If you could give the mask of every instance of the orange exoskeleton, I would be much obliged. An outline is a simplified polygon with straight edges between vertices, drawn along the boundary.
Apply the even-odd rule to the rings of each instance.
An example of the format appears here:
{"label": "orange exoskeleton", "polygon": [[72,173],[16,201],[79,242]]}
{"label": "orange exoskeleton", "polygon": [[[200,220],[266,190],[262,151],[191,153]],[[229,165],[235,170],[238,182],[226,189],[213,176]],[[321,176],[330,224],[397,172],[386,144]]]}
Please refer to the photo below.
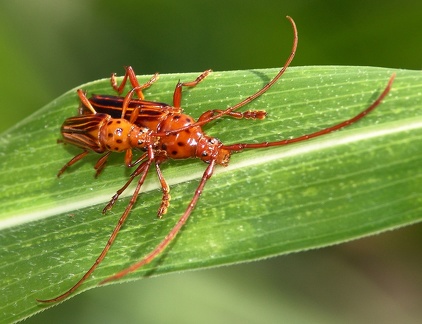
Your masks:
{"label": "orange exoskeleton", "polygon": [[[132,167],[132,148],[145,149],[146,145],[152,142],[151,132],[148,128],[136,125],[132,122],[124,118],[125,114],[125,110],[121,110],[121,118],[112,118],[109,114],[98,113],[90,104],[82,90],[78,89],[78,94],[81,101],[84,105],[90,109],[91,114],[86,114],[67,118],[60,129],[63,137],[59,142],[68,143],[82,148],[84,151],[73,158],[58,172],[59,177],[67,168],[83,158],[92,150],[97,153],[105,153],[98,161],[95,166],[97,176],[101,172],[110,153],[113,152],[126,152],[125,159],[125,164]],[[132,119],[136,119],[138,109],[131,116]]]}

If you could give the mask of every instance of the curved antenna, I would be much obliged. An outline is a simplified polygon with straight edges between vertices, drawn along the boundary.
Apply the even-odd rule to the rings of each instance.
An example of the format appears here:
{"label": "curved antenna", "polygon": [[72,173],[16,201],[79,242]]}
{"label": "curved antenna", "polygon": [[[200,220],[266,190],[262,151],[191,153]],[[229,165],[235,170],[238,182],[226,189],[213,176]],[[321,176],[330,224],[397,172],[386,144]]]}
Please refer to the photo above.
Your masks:
{"label": "curved antenna", "polygon": [[224,145],[220,148],[232,151],[241,151],[244,149],[261,148],[275,146],[280,146],[298,142],[306,140],[330,133],[350,125],[358,121],[364,117],[378,106],[387,95],[389,92],[396,75],[397,74],[393,73],[390,78],[387,85],[383,91],[373,103],[367,108],[355,116],[347,120],[337,124],[315,132],[294,138],[271,142],[255,143],[240,143],[228,145]]}
{"label": "curved antenna", "polygon": [[[124,212],[120,218],[104,248],[94,263],[88,271],[82,276],[80,280],[69,289],[65,292],[58,296],[50,299],[37,299],[38,302],[43,303],[49,303],[61,301],[69,296],[86,281],[106,256],[131,210],[136,201],[137,197],[147,175],[154,156],[151,147],[149,147],[149,158],[143,163],[135,170],[134,174],[137,175],[141,174],[140,178],[130,201]],[[132,177],[129,182],[133,180]]]}
{"label": "curved antenna", "polygon": [[278,80],[284,73],[292,61],[295,55],[297,47],[298,41],[298,33],[296,25],[294,21],[290,16],[285,16],[290,22],[292,26],[294,34],[292,49],[290,54],[284,65],[274,78],[261,89],[254,94],[250,96],[233,106],[226,109],[221,112],[202,121],[199,121],[184,127],[164,132],[154,133],[151,135],[156,136],[166,136],[175,133],[177,133],[190,128],[203,125],[230,113],[231,112],[240,108],[241,107],[246,105],[254,100],[263,94],[271,88]]}
{"label": "curved antenna", "polygon": [[191,214],[202,192],[207,181],[212,175],[216,164],[216,159],[210,161],[210,163],[204,173],[192,199],[184,213],[179,219],[175,225],[163,240],[148,254],[136,263],[125,269],[105,279],[98,284],[100,285],[105,284],[105,283],[116,280],[128,274],[149,263],[157,257],[173,240],[187,221]]}

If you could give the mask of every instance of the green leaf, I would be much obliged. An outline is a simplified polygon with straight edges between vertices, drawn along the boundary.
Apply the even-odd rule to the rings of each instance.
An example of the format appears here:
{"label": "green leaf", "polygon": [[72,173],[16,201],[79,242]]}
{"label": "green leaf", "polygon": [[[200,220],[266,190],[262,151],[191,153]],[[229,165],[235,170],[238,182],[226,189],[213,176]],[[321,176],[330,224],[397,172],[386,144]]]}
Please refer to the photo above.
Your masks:
{"label": "green leaf", "polygon": [[[217,167],[189,221],[166,251],[150,264],[123,279],[128,280],[182,270],[201,268],[252,260],[339,243],[418,222],[422,219],[422,151],[420,145],[422,138],[422,77],[420,72],[366,67],[316,67],[290,68],[278,83],[264,95],[249,105],[246,109],[265,109],[269,115],[264,121],[221,119],[204,128],[207,133],[220,139],[225,143],[270,141],[303,135],[348,119],[367,107],[383,90],[391,74],[396,71],[397,76],[390,94],[377,109],[356,124],[337,132],[290,146],[246,151],[233,155],[229,167]],[[124,198],[120,199],[111,212],[102,215],[101,210],[118,188],[124,184],[131,170],[123,166],[123,154],[114,154],[100,177],[95,180],[93,166],[99,156],[94,154],[71,167],[59,180],[56,172],[80,149],[56,144],[63,119],[77,114],[78,98],[73,89],[1,135],[1,161],[0,172],[2,181],[0,227],[1,258],[0,283],[3,291],[0,298],[0,323],[23,319],[50,306],[37,303],[36,298],[52,298],[70,288],[88,269],[101,251],[127,203],[133,187],[128,189]],[[186,208],[205,169],[205,164],[198,160],[170,161],[163,166],[163,172],[171,187],[171,206],[162,221],[155,218],[161,195],[155,174],[151,172],[143,192],[106,258],[94,273],[74,295],[95,286],[103,279],[139,260],[162,240]],[[183,104],[185,112],[195,117],[210,109],[224,109],[258,90],[277,73],[276,69],[263,70],[215,72],[195,88],[184,91]],[[170,102],[176,80],[191,81],[196,74],[165,75],[145,93],[147,100]],[[80,86],[89,93],[113,94],[108,78]]]}

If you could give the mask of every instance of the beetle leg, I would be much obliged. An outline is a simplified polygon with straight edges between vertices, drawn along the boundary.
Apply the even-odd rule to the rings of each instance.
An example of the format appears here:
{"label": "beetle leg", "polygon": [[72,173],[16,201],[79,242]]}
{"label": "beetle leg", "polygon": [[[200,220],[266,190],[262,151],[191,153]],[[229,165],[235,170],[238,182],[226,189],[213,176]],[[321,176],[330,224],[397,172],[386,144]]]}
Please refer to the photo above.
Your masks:
{"label": "beetle leg", "polygon": [[132,67],[128,66],[124,68],[126,71],[122,81],[119,86],[118,84],[117,86],[116,75],[114,72],[111,76],[110,81],[112,87],[119,95],[122,93],[128,78],[132,86],[132,88],[137,88],[136,92],[139,98],[139,99],[144,100],[144,94],[143,96],[142,90],[147,88],[151,86],[152,84],[158,80],[158,73],[155,73],[151,78],[151,79],[141,86]]}
{"label": "beetle leg", "polygon": [[[228,113],[227,116],[237,119],[258,119],[263,120],[266,116],[266,112],[262,110],[247,110],[249,111],[241,112],[237,112],[233,111]],[[198,118],[197,122],[201,122],[206,121],[205,124],[209,121],[214,120],[210,118],[223,112],[225,111],[223,110],[210,110],[205,112]]]}
{"label": "beetle leg", "polygon": [[97,162],[94,167],[94,168],[96,171],[95,177],[99,177],[97,176],[101,173],[105,166],[105,164],[111,152],[112,151],[109,151],[101,157]]}
{"label": "beetle leg", "polygon": [[166,213],[169,206],[171,197],[170,194],[170,190],[169,186],[164,178],[164,177],[160,168],[159,165],[162,162],[156,160],[156,170],[158,178],[160,182],[163,194],[160,206],[158,210],[157,217],[160,218]]}
{"label": "beetle leg", "polygon": [[181,83],[180,81],[178,82],[174,91],[173,98],[173,106],[179,108],[181,107],[182,93],[182,88],[185,87],[194,87],[212,72],[213,71],[209,69],[200,74],[194,81]]}
{"label": "beetle leg", "polygon": [[59,177],[64,173],[67,168],[71,166],[78,161],[84,158],[89,152],[88,150],[84,150],[84,151],[75,156],[62,167],[59,171],[57,175],[57,177]]}
{"label": "beetle leg", "polygon": [[[87,99],[86,94],[83,90],[79,89],[78,88],[77,93],[78,95],[82,104],[92,112],[92,114],[96,114],[96,112],[88,98]],[[78,114],[81,114],[81,110],[80,113]]]}
{"label": "beetle leg", "polygon": [[133,163],[130,161],[129,167],[132,167],[138,164],[143,161],[144,161],[130,176],[128,181],[126,182],[124,186],[119,189],[109,202],[104,208],[102,212],[104,214],[113,207],[119,197],[126,189],[131,183],[135,177],[144,172],[145,163],[144,159],[145,160],[148,155],[148,153],[144,153],[143,155],[134,162]]}

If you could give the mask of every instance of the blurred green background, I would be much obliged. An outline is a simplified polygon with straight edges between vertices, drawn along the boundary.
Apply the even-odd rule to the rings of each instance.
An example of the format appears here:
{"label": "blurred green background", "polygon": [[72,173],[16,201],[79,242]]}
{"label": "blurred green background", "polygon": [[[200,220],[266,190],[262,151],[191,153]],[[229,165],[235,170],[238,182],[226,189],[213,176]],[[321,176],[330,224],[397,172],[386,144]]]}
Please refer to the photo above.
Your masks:
{"label": "blurred green background", "polygon": [[[284,16],[289,15],[295,19],[299,30],[299,49],[293,65],[367,65],[421,70],[422,66],[422,1],[306,1],[262,0],[202,1],[186,0],[182,1],[78,0],[15,0],[0,2],[0,26],[1,110],[0,131],[4,131],[68,90],[86,82],[109,76],[112,71],[123,75],[123,65],[132,65],[139,74],[182,72],[199,72],[207,69],[226,70],[280,67],[290,51],[292,36],[290,25]],[[313,322],[326,323],[351,322],[416,323],[422,314],[420,303],[422,295],[421,256],[421,224],[407,228],[321,250],[279,257],[270,260],[215,269],[169,275],[133,283],[95,289],[30,319],[27,323],[61,322],[104,323],[133,322],[158,323],[176,322],[185,323],[292,323]]]}

